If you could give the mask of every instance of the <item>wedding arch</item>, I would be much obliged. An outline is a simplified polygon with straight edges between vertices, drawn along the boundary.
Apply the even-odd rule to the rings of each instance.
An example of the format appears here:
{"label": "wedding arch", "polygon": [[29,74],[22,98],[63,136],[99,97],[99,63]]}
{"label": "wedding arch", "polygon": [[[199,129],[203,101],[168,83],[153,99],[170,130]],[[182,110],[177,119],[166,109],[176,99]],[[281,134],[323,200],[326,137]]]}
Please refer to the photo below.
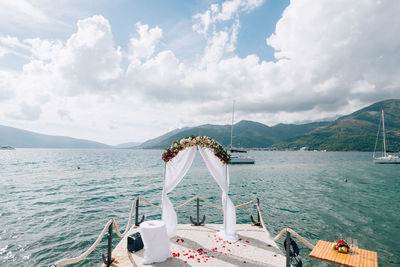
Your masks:
{"label": "wedding arch", "polygon": [[163,153],[162,158],[165,162],[164,181],[162,196],[162,219],[166,225],[169,237],[176,237],[177,221],[177,215],[167,194],[171,192],[179,183],[187,173],[193,162],[197,149],[198,149],[208,169],[222,191],[222,202],[224,219],[223,222],[223,228],[217,233],[222,239],[233,242],[237,241],[238,237],[236,231],[236,214],[235,207],[228,195],[229,189],[229,174],[228,165],[230,161],[230,155],[225,151],[221,145],[210,137],[193,135],[176,141]]}

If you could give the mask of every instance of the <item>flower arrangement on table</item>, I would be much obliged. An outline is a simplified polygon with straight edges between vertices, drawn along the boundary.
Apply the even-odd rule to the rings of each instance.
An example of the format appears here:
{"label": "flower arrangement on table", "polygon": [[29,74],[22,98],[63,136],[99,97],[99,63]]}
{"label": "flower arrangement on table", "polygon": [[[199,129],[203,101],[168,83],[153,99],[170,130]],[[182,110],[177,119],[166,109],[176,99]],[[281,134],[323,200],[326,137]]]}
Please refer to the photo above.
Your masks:
{"label": "flower arrangement on table", "polygon": [[342,253],[348,253],[350,251],[350,247],[345,240],[341,239],[339,240],[338,240],[334,243],[332,244],[332,248],[336,251]]}
{"label": "flower arrangement on table", "polygon": [[171,160],[181,151],[187,148],[195,146],[200,146],[212,150],[215,156],[219,158],[221,162],[225,164],[229,164],[230,160],[230,156],[224,148],[217,142],[213,139],[209,137],[205,136],[200,136],[192,135],[174,142],[169,148],[165,150],[162,156],[163,161],[167,162]]}

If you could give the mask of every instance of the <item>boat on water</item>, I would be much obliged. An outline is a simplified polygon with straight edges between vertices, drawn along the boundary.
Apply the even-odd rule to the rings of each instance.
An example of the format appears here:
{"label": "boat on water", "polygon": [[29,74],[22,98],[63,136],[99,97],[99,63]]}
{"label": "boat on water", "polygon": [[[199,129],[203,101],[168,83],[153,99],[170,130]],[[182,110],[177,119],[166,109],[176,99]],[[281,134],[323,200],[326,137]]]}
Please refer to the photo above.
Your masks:
{"label": "boat on water", "polygon": [[[384,114],[384,110],[382,110],[381,115],[381,119],[378,127],[378,131],[373,155],[373,162],[379,164],[400,164],[400,157],[399,153],[390,153],[387,151],[386,144],[385,122]],[[380,129],[381,124],[382,126],[383,145],[383,149],[382,153],[384,155],[379,157],[377,156],[376,155],[376,149],[379,137]]]}
{"label": "boat on water", "polygon": [[247,150],[241,148],[237,148],[233,147],[233,137],[234,117],[234,112],[235,102],[233,102],[232,117],[231,132],[230,141],[230,145],[229,150],[231,154],[231,159],[230,164],[255,164],[255,159],[247,155]]}
{"label": "boat on water", "polygon": [[15,150],[15,148],[7,145],[8,146],[0,146],[0,150]]}
{"label": "boat on water", "polygon": [[231,159],[230,164],[255,164],[255,159],[249,156],[243,156],[242,154],[232,153],[231,154]]}
{"label": "boat on water", "polygon": [[[192,136],[175,142],[163,153],[162,158],[165,164],[161,205],[155,205],[143,197],[137,196],[133,201],[125,230],[123,234],[119,231],[117,224],[113,218],[109,220],[96,240],[84,253],[77,257],[60,260],[49,266],[59,267],[82,262],[98,245],[108,232],[107,258],[103,255],[103,267],[114,266],[118,267],[139,266],[210,266],[272,266],[301,267],[302,263],[298,256],[300,251],[291,236],[295,237],[306,246],[312,250],[315,246],[290,228],[284,228],[274,238],[268,231],[264,222],[258,197],[244,204],[234,206],[228,194],[229,188],[229,155],[216,141],[208,137],[200,136]],[[204,160],[211,175],[216,181],[216,185],[222,189],[222,205],[220,206],[200,196],[196,196],[177,206],[173,206],[167,194],[173,190],[186,175],[198,150]],[[200,200],[213,208],[221,210],[223,215],[223,224],[206,224],[206,215],[200,216]],[[159,210],[162,216],[162,221],[146,221],[144,215],[139,216],[139,201]],[[190,224],[178,224],[176,211],[185,207],[196,200],[196,216],[190,216]],[[255,209],[256,217],[250,216],[249,223],[241,224],[236,224],[236,210],[252,205]],[[142,242],[140,248],[131,252],[129,243],[133,236],[138,237],[137,232],[141,233]],[[169,252],[166,256],[148,261],[151,255],[165,249]],[[116,247],[112,248],[113,228],[115,233],[121,240]],[[284,241],[284,247],[287,252],[282,252],[276,242],[280,240]],[[161,231],[165,227],[165,237],[155,234]],[[134,224],[130,223],[135,213]],[[158,229],[149,230],[149,225]]]}

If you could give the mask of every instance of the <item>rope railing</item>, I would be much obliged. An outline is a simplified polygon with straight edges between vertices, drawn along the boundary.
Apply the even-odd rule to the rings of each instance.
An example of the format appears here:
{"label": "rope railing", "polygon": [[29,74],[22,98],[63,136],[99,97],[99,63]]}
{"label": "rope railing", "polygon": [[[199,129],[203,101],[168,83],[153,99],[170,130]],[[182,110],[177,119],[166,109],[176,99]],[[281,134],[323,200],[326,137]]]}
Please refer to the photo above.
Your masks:
{"label": "rope railing", "polygon": [[[118,237],[123,238],[128,233],[131,226],[134,210],[136,207],[136,217],[138,217],[138,200],[142,200],[150,206],[157,209],[161,210],[161,207],[155,205],[146,199],[140,196],[138,196],[133,200],[128,220],[124,233],[121,233],[115,220],[111,219],[107,222],[102,231],[93,244],[83,253],[80,256],[68,259],[62,259],[49,266],[54,267],[59,267],[71,264],[77,263],[85,259],[98,245],[101,241],[109,229],[109,235],[112,227],[115,229],[115,232]],[[269,235],[262,216],[260,207],[257,198],[256,198],[248,202],[235,206],[236,209],[242,208],[253,204],[256,206],[260,223],[263,228],[264,232]],[[315,248],[312,244],[293,230],[289,228],[285,228],[274,238],[274,242],[278,240],[286,233],[290,233],[294,235],[299,240],[304,244],[311,249]],[[195,196],[184,203],[175,207],[175,211],[186,206],[193,201],[201,199],[208,205],[217,209],[222,210],[222,208],[203,197]]]}
{"label": "rope railing", "polygon": [[[292,261],[292,257],[290,249],[291,243],[290,233],[291,234],[293,234],[300,241],[309,248],[312,249],[315,247],[311,243],[304,238],[299,235],[298,233],[293,230],[289,228],[285,228],[281,230],[281,231],[277,236],[272,239],[276,242],[286,233],[285,250],[286,248],[286,267],[294,266],[293,265],[291,261]],[[255,204],[256,207],[258,212],[259,222],[261,225],[264,231],[268,236],[269,237],[270,235],[266,229],[267,229],[263,220],[263,216],[262,216],[258,201]],[[301,260],[296,259],[297,255],[294,255],[294,259],[293,260],[300,265],[295,264],[297,265],[295,266],[302,266],[302,264]]]}
{"label": "rope railing", "polygon": [[145,201],[148,205],[153,207],[154,208],[159,209],[157,210],[161,210],[163,209],[159,206],[157,206],[152,203],[146,199],[142,197],[138,196],[140,197],[136,197],[139,199]]}
{"label": "rope railing", "polygon": [[252,200],[246,203],[245,203],[235,206],[236,209],[242,208],[246,206],[254,204],[256,202],[257,198],[256,198]]}
{"label": "rope railing", "polygon": [[175,207],[174,209],[176,210],[180,209],[184,207],[190,203],[198,199],[200,199],[202,200],[210,206],[220,210],[222,210],[222,207],[219,206],[204,198],[203,197],[195,196],[184,203]]}
{"label": "rope railing", "polygon": [[[107,222],[102,231],[95,241],[85,252],[78,256],[73,258],[66,259],[62,259],[49,266],[54,267],[59,267],[63,266],[77,263],[85,259],[98,245],[101,241],[111,225],[115,230],[115,232],[118,237],[123,238],[128,232],[131,226],[133,214],[136,207],[137,200],[142,200],[150,206],[161,211],[161,207],[154,204],[149,201],[143,197],[137,196],[132,202],[127,224],[123,233],[120,232],[117,224],[115,220],[111,219]],[[199,196],[196,196],[182,204],[175,207],[175,210],[181,209],[190,203],[198,199],[202,200],[210,206],[220,210],[222,210],[222,207],[218,206],[207,199]],[[249,202],[236,206],[236,210],[237,209],[250,205],[254,203],[255,199]]]}
{"label": "rope railing", "polygon": [[89,255],[90,255],[92,251],[96,248],[103,238],[109,229],[110,225],[114,228],[116,233],[118,237],[122,238],[126,235],[127,231],[124,232],[124,234],[121,234],[119,230],[116,222],[114,219],[110,219],[106,224],[98,237],[91,247],[90,247],[83,253],[79,256],[74,258],[66,259],[62,259],[51,265],[49,266],[52,267],[59,267],[67,265],[74,264],[83,260]]}
{"label": "rope railing", "polygon": [[52,267],[59,267],[67,265],[74,264],[83,260],[96,248],[108,230],[110,225],[113,224],[114,226],[114,219],[110,219],[106,224],[103,229],[102,231],[96,240],[92,245],[92,246],[79,256],[74,258],[66,259],[62,259],[58,261],[51,265],[49,266]]}
{"label": "rope railing", "polygon": [[275,238],[274,236],[274,241],[278,241],[284,234],[289,232],[289,233],[293,234],[296,238],[309,248],[312,249],[316,247],[304,238],[301,236],[296,232],[290,228],[285,228],[280,231],[280,232]]}
{"label": "rope railing", "polygon": [[[280,232],[274,239],[275,242],[279,240],[284,234],[289,232],[290,233],[294,235],[300,241],[305,245],[311,249],[315,248],[314,247],[311,243],[304,238],[302,237],[296,232],[290,228],[285,228],[280,231]],[[267,232],[266,227],[264,223],[260,208],[258,204],[256,202],[256,206],[260,216],[261,225],[262,225],[265,232]]]}

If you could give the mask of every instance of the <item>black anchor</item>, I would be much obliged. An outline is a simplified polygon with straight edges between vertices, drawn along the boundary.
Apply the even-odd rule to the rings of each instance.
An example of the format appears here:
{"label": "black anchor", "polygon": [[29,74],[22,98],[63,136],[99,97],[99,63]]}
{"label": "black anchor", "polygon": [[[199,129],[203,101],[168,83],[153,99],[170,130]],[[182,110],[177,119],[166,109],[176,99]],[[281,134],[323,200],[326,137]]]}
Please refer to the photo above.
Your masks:
{"label": "black anchor", "polygon": [[[261,226],[260,215],[259,211],[258,210],[257,208],[257,215],[258,219],[259,220],[255,221],[252,215],[250,216],[251,220],[252,221],[254,226]],[[256,198],[256,203],[258,203],[254,206],[259,207],[259,200],[260,199]]]}
{"label": "black anchor", "polygon": [[140,221],[138,220],[139,212],[139,198],[136,199],[135,210],[135,227],[137,227],[144,221],[145,215],[142,215],[142,219]]}
{"label": "black anchor", "polygon": [[197,196],[197,205],[196,203],[197,211],[197,220],[198,221],[194,222],[192,216],[190,216],[190,220],[194,226],[201,226],[204,222],[206,217],[207,216],[203,215],[203,218],[201,222],[199,220],[199,210],[200,208],[199,199]]}

